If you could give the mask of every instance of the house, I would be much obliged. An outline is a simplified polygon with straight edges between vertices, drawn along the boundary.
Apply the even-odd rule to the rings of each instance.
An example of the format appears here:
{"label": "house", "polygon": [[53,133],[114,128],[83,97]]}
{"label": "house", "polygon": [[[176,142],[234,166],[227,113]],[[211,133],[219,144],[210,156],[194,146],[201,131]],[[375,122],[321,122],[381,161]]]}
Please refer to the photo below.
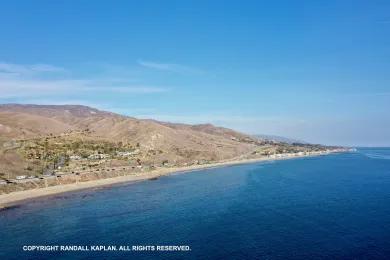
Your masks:
{"label": "house", "polygon": [[139,151],[141,150],[137,149],[133,151],[127,151],[121,152],[123,151],[119,151],[116,153],[118,156],[125,157],[135,155],[137,155],[141,152]]}
{"label": "house", "polygon": [[75,155],[73,155],[68,158],[71,160],[81,160],[81,156]]}
{"label": "house", "polygon": [[132,153],[130,152],[117,152],[117,156],[126,157],[132,155]]}
{"label": "house", "polygon": [[8,182],[4,180],[0,180],[0,185],[6,185],[7,183]]}
{"label": "house", "polygon": [[198,165],[209,164],[210,162],[209,161],[204,159],[200,159],[199,161],[198,159]]}
{"label": "house", "polygon": [[27,176],[23,175],[19,175],[21,176],[16,176],[16,180],[22,180],[27,178]]}
{"label": "house", "polygon": [[89,156],[88,155],[88,159],[104,159],[109,157],[109,155],[105,154],[93,154]]}

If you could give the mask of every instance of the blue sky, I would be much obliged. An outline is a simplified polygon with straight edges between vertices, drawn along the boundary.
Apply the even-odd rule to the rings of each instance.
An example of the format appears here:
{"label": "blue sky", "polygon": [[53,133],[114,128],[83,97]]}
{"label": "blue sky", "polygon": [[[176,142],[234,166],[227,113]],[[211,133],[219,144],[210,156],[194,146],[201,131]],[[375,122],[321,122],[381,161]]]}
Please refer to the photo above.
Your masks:
{"label": "blue sky", "polygon": [[301,1],[0,1],[0,103],[83,104],[136,117],[188,123],[212,123],[251,133],[282,135],[317,143],[368,146],[390,146],[390,1],[310,1]]}

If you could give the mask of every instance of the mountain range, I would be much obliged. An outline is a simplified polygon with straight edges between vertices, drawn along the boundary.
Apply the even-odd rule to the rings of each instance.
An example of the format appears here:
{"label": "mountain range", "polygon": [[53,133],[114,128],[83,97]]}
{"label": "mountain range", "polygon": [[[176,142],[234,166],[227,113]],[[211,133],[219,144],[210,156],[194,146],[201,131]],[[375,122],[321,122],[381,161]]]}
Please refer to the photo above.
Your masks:
{"label": "mountain range", "polygon": [[306,145],[293,145],[283,142],[252,136],[229,129],[208,124],[193,125],[164,122],[148,119],[139,119],[80,105],[37,105],[3,104],[0,108],[0,172],[12,173],[10,175],[43,173],[51,164],[55,166],[65,158],[90,157],[110,157],[110,164],[127,165],[132,160],[148,165],[160,165],[165,162],[174,165],[187,165],[202,162],[214,162],[252,156],[258,154],[263,155],[312,149]]}

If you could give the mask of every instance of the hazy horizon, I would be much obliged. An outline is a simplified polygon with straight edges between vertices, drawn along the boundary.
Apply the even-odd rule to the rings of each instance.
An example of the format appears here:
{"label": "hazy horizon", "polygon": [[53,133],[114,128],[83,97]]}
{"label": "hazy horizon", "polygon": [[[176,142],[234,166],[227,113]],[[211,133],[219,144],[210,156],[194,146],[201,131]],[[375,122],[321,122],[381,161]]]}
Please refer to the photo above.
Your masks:
{"label": "hazy horizon", "polygon": [[0,3],[0,33],[5,37],[0,43],[0,103],[61,104],[80,104],[139,118],[149,118],[165,121],[195,124],[208,123],[238,130],[246,133],[276,135],[316,143],[334,145],[390,147],[390,73],[390,3],[386,1],[349,3],[338,1],[315,2],[306,0],[265,2],[255,1],[233,2],[229,1],[197,2],[168,1],[160,2],[146,1],[140,2],[118,1],[113,4],[108,2],[12,1]]}

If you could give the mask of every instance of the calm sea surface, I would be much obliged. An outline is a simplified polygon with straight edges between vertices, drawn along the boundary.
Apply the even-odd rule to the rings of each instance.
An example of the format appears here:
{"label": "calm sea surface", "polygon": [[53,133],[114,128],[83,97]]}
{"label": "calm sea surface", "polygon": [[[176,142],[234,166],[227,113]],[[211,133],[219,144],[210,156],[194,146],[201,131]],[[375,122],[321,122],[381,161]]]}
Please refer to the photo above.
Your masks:
{"label": "calm sea surface", "polygon": [[[74,258],[88,259],[93,257],[102,258],[181,259],[185,258],[200,259],[323,259],[390,259],[390,149],[360,149],[356,152],[309,158],[234,166],[165,177],[156,180],[60,195],[55,197],[40,199],[0,212],[0,259],[49,258],[65,259]],[[188,252],[136,252],[132,251],[88,252],[23,252],[23,245],[114,245],[118,246],[149,245],[187,245],[192,249]]]}

